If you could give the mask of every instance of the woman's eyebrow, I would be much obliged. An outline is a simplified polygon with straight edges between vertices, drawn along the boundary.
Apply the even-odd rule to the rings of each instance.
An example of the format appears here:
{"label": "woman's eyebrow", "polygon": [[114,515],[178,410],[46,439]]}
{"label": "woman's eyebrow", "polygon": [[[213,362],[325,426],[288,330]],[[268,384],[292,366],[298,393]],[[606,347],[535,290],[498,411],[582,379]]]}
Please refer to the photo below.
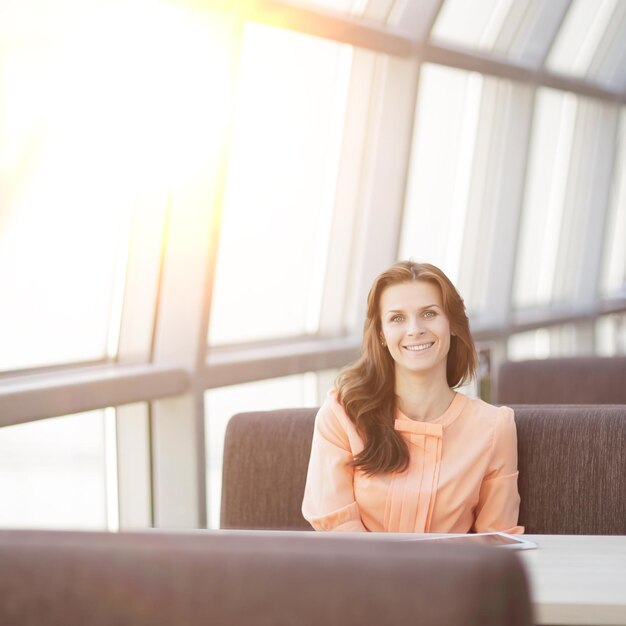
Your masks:
{"label": "woman's eyebrow", "polygon": [[[420,308],[417,310],[422,311],[431,308],[437,308],[441,309],[441,306],[437,304],[431,304]],[[392,309],[387,311],[387,314],[397,313],[401,313],[405,312],[401,309]]]}

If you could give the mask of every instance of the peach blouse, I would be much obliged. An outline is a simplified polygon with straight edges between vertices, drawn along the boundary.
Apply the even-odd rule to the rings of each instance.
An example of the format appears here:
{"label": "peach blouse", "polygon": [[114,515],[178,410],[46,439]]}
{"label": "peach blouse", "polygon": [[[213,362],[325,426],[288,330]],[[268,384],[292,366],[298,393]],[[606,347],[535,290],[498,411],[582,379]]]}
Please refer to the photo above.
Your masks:
{"label": "peach blouse", "polygon": [[512,409],[505,407],[498,408],[457,392],[450,406],[439,418],[426,422],[413,421],[397,410],[394,428],[407,440],[410,454],[409,466],[406,471],[367,476],[345,464],[363,449],[363,442],[338,400],[335,392],[331,392],[317,414],[302,510],[304,516],[316,530],[337,531],[368,531],[456,533],[500,531],[522,534],[523,527],[517,526],[519,507],[516,430]]}

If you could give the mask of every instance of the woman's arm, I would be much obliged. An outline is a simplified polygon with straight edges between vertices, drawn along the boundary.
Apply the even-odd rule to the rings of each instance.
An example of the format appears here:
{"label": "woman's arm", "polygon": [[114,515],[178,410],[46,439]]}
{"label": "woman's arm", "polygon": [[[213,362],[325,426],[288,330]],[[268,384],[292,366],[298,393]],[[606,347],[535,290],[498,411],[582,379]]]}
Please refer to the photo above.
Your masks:
{"label": "woman's arm", "polygon": [[362,532],[367,531],[361,520],[358,505],[355,500],[353,483],[354,469],[346,465],[353,457],[347,432],[333,409],[339,407],[333,397],[329,396],[316,416],[314,433],[302,509],[303,515],[316,530]]}
{"label": "woman's arm", "polygon": [[475,521],[473,529],[476,532],[490,532],[497,531],[520,534],[524,532],[524,528],[517,525],[519,513],[520,499],[517,486],[518,471],[517,464],[517,437],[513,411],[508,407],[499,407],[493,440],[492,453],[488,471],[484,478],[480,488],[479,501],[475,510]]}

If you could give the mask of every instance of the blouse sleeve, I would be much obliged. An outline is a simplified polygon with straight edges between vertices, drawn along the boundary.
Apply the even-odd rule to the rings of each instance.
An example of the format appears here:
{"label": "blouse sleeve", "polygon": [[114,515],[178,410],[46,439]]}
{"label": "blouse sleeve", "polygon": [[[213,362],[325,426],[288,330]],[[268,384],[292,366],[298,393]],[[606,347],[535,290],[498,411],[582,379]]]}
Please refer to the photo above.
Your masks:
{"label": "blouse sleeve", "polygon": [[490,465],[481,485],[478,504],[475,510],[475,521],[473,531],[478,532],[493,532],[497,531],[517,534],[524,533],[524,527],[517,525],[519,513],[520,499],[517,486],[518,473],[517,464],[517,437],[513,411],[508,407],[500,407],[496,421]]}
{"label": "blouse sleeve", "polygon": [[362,532],[367,531],[361,520],[358,505],[355,500],[353,483],[354,473],[353,468],[345,465],[353,458],[347,433],[333,409],[333,400],[330,395],[316,416],[315,425],[302,509],[303,516],[317,531],[339,531]]}

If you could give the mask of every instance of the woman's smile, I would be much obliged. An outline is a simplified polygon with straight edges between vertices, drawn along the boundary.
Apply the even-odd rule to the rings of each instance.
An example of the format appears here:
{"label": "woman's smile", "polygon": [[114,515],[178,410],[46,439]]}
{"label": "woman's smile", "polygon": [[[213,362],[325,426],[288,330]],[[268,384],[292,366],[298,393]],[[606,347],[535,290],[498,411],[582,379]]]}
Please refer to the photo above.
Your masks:
{"label": "woman's smile", "polygon": [[428,349],[435,344],[432,342],[425,342],[427,343],[403,345],[403,348],[409,351],[414,352],[422,352]]}

